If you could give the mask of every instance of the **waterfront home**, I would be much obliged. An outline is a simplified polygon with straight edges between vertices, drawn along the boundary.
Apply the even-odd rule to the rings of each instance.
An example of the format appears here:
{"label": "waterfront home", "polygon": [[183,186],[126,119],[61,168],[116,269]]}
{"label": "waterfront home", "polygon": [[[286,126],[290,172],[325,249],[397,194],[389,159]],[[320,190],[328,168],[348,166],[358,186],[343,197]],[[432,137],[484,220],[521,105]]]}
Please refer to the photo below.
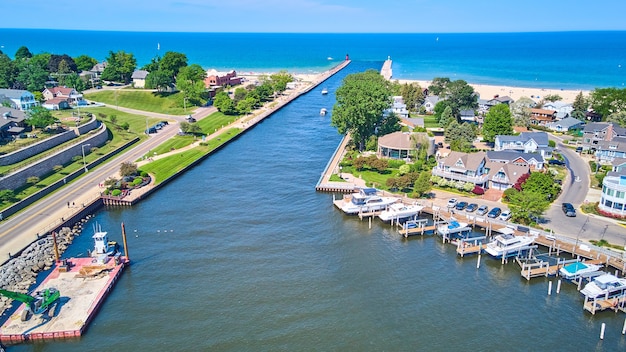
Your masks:
{"label": "waterfront home", "polygon": [[613,162],[617,158],[626,158],[626,137],[615,137],[608,141],[599,141],[595,148],[595,155],[597,162],[602,163],[609,163]]}
{"label": "waterfront home", "polygon": [[601,199],[598,206],[600,210],[618,216],[626,216],[626,158],[617,158],[613,160],[612,167],[612,171],[608,172],[604,178],[602,184],[602,188]]}
{"label": "waterfront home", "polygon": [[437,96],[427,96],[424,101],[423,106],[428,113],[433,113],[436,105],[441,99]]}
{"label": "waterfront home", "polygon": [[530,110],[531,115],[530,116],[530,122],[531,124],[544,126],[556,120],[557,111],[553,110],[532,108]]}
{"label": "waterfront home", "polygon": [[47,100],[55,98],[62,98],[66,99],[70,103],[78,101],[76,100],[81,100],[83,96],[77,91],[73,88],[63,87],[52,87],[48,88],[45,88],[42,92],[43,97]]}
{"label": "waterfront home", "polygon": [[409,112],[406,107],[406,105],[403,101],[403,98],[400,96],[394,96],[393,98],[393,102],[390,108],[386,109],[383,114],[386,116],[391,113],[394,113],[399,119],[408,118],[409,114]]}
{"label": "waterfront home", "polygon": [[54,98],[46,100],[41,106],[49,110],[61,110],[67,109],[71,108],[66,98],[60,97],[56,98]]}
{"label": "waterfront home", "polygon": [[494,148],[495,151],[500,151],[504,150],[517,151],[527,153],[532,153],[539,152],[544,158],[551,156],[552,149],[548,144],[548,134],[545,132],[521,132],[518,136],[504,135],[498,135],[495,137]]}
{"label": "waterfront home", "polygon": [[0,89],[0,103],[8,103],[12,107],[19,110],[24,111],[30,110],[31,108],[39,105],[39,104],[32,93],[28,91],[24,90],[10,89]]}
{"label": "waterfront home", "polygon": [[468,109],[464,110],[461,110],[460,113],[460,118],[462,121],[471,122],[476,122],[476,118],[474,110]]}
{"label": "waterfront home", "polygon": [[490,161],[485,165],[489,176],[489,181],[488,188],[499,190],[505,190],[512,187],[517,183],[520,177],[530,173],[530,169],[529,165],[521,165],[514,163],[505,163]]}
{"label": "waterfront home", "polygon": [[544,104],[542,108],[546,110],[552,110],[556,111],[556,119],[558,120],[566,118],[570,116],[573,110],[573,106],[571,103],[567,103],[562,101],[557,101],[553,102],[548,102]]}
{"label": "waterfront home", "polygon": [[131,77],[132,81],[132,85],[136,88],[144,88],[147,75],[149,74],[149,72],[145,70],[136,70],[132,73]]}
{"label": "waterfront home", "polygon": [[20,110],[8,107],[0,106],[0,138],[5,139],[10,137],[14,135],[18,135],[24,131],[24,121],[27,117],[26,113]]}
{"label": "waterfront home", "polygon": [[511,97],[507,96],[503,96],[495,95],[494,98],[487,100],[487,105],[490,107],[500,104],[505,104],[510,106],[514,101]]}
{"label": "waterfront home", "polygon": [[227,72],[221,72],[214,69],[209,69],[211,70],[207,70],[207,76],[204,80],[205,86],[207,88],[220,86],[224,87],[237,85],[242,83],[242,78],[237,76],[236,70],[232,70]]}
{"label": "waterfront home", "polygon": [[480,187],[487,188],[489,180],[489,169],[486,168],[487,161],[485,152],[469,153],[464,153],[455,151],[451,151],[447,157],[438,159],[436,166],[432,169],[432,174],[438,176],[442,177],[447,180],[470,182]]}
{"label": "waterfront home", "polygon": [[538,171],[544,169],[545,160],[543,156],[539,153],[527,153],[515,151],[487,151],[486,154],[488,161],[495,163],[512,164],[527,167],[531,170],[535,170]]}
{"label": "waterfront home", "polygon": [[595,151],[599,142],[603,141],[610,141],[617,137],[626,137],[626,128],[623,128],[618,125],[611,123],[588,123],[583,130],[583,140],[582,144],[583,150],[588,150]]}
{"label": "waterfront home", "polygon": [[411,131],[415,129],[416,128],[424,128],[424,118],[413,118],[407,117],[409,118],[402,118],[399,123],[404,126],[407,126]]}
{"label": "waterfront home", "polygon": [[566,118],[549,123],[545,126],[556,132],[565,132],[579,130],[583,128],[584,122],[574,118],[570,117],[566,117]]}
{"label": "waterfront home", "polygon": [[435,151],[435,143],[433,137],[429,137],[427,133],[423,132],[404,132],[398,131],[382,136],[378,138],[378,148],[377,155],[382,158],[408,160],[414,156],[416,150],[421,147],[425,147],[428,155],[433,155]]}

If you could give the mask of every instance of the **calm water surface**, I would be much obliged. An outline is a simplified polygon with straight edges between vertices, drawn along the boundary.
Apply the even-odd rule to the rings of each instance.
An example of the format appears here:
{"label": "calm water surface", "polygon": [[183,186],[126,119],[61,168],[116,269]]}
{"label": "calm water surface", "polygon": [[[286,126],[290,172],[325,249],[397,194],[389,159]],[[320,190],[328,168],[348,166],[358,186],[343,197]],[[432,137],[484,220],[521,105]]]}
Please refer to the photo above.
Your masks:
{"label": "calm water surface", "polygon": [[[126,223],[132,264],[122,277],[81,340],[11,347],[15,351],[272,351],[283,350],[356,351],[542,350],[611,351],[626,350],[626,342],[620,333],[625,315],[605,312],[594,317],[582,311],[582,300],[573,285],[564,284],[561,293],[547,296],[547,279],[521,279],[517,264],[501,265],[499,261],[484,258],[480,269],[476,269],[476,257],[458,258],[452,245],[443,245],[438,237],[403,239],[389,226],[374,220],[372,228],[355,217],[347,217],[331,205],[332,195],[314,192],[314,186],[341,138],[329,124],[330,116],[319,117],[320,107],[332,108],[334,95],[320,95],[323,86],[334,92],[345,74],[380,67],[381,62],[354,63],[334,78],[293,103],[132,209],[107,210],[97,213],[95,220],[121,242],[120,223]],[[76,240],[65,256],[84,254],[91,245],[90,231]],[[608,324],[604,342],[598,338],[602,322]]]}

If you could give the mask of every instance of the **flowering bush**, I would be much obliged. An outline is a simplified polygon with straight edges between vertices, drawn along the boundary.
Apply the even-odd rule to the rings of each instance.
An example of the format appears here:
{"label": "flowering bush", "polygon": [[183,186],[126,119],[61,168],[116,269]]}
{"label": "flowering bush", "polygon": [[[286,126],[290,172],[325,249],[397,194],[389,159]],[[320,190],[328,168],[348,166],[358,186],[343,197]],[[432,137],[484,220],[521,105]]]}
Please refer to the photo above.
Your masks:
{"label": "flowering bush", "polygon": [[475,186],[472,191],[472,193],[476,194],[477,195],[483,195],[485,192],[483,188],[479,186]]}

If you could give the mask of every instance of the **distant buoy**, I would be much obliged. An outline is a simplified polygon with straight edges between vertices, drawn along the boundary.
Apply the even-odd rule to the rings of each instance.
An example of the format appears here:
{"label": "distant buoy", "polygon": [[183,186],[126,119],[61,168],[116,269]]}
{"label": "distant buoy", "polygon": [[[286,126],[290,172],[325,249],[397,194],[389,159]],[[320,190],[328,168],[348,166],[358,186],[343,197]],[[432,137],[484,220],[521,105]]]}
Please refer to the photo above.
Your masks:
{"label": "distant buoy", "polygon": [[134,232],[137,232],[137,229],[135,229]]}
{"label": "distant buoy", "polygon": [[157,230],[157,233],[160,233],[160,230]]}

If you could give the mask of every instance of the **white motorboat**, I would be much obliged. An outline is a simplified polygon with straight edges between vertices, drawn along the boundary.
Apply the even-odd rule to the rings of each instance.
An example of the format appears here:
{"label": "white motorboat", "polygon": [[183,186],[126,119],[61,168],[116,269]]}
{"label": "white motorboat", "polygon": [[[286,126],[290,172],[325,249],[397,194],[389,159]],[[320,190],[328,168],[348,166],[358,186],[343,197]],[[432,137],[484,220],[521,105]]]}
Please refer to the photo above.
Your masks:
{"label": "white motorboat", "polygon": [[598,272],[602,266],[594,264],[577,261],[576,262],[566,265],[560,268],[559,271],[560,276],[568,280],[574,280]]}
{"label": "white motorboat", "polygon": [[320,114],[321,116],[325,116],[327,112],[327,109],[326,108],[322,108],[320,111]]}
{"label": "white motorboat", "polygon": [[393,203],[386,209],[379,214],[379,217],[382,221],[387,222],[394,220],[396,221],[401,220],[407,219],[418,215],[423,208],[424,207],[418,204],[414,204],[406,205],[402,203]]}
{"label": "white motorboat", "polygon": [[344,200],[344,201],[340,208],[347,214],[368,213],[383,210],[392,204],[398,202],[399,198],[393,197],[387,197],[378,195],[378,190],[374,188],[361,188],[358,193],[353,193],[348,200]]}
{"label": "white motorboat", "polygon": [[322,95],[324,95],[328,94],[328,90],[327,88],[323,88],[321,92]]}
{"label": "white motorboat", "polygon": [[444,224],[437,227],[437,231],[440,235],[444,236],[448,236],[454,234],[467,232],[471,231],[471,227],[468,226],[468,223],[462,222],[457,221],[453,219],[446,224]]}
{"label": "white motorboat", "polygon": [[116,254],[119,250],[119,246],[117,242],[108,240],[108,232],[102,231],[99,225],[94,225],[94,234],[92,237],[94,241],[94,250],[89,254],[93,257],[108,256],[112,256]]}
{"label": "white motorboat", "polygon": [[487,253],[496,258],[498,258],[514,256],[533,247],[534,237],[526,236],[516,236],[510,233],[497,235],[492,241],[488,243],[485,249]]}
{"label": "white motorboat", "polygon": [[580,292],[588,298],[598,298],[602,299],[607,298],[613,298],[622,295],[626,290],[626,279],[617,277],[611,274],[604,274],[595,278],[583,288]]}

